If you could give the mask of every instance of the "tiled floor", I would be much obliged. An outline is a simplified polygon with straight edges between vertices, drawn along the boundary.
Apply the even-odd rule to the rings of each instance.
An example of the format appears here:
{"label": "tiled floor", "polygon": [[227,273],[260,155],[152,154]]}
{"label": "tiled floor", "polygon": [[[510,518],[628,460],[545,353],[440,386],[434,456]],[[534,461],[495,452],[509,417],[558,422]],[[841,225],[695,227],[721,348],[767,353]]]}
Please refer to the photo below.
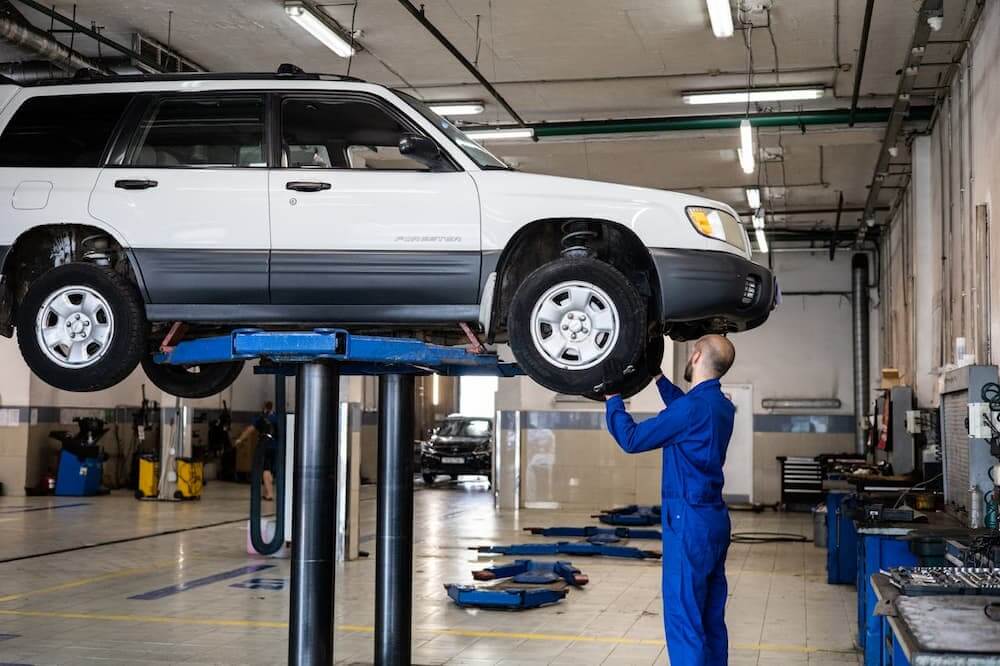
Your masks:
{"label": "tiled floor", "polygon": [[[245,554],[247,487],[212,482],[201,502],[183,504],[138,502],[124,492],[101,498],[0,498],[0,568],[0,662],[18,664],[277,664],[285,662],[288,562],[249,556]],[[521,614],[459,609],[446,599],[443,582],[471,582],[469,571],[490,563],[467,547],[487,543],[507,543],[541,538],[522,535],[522,527],[590,523],[589,512],[524,511],[508,515],[495,515],[485,485],[474,482],[421,490],[415,494],[414,664],[664,664],[658,563],[621,560],[576,560],[592,582],[557,605]],[[823,552],[809,544],[733,545],[728,566],[731,595],[727,612],[731,641],[730,664],[859,664],[853,636],[854,589],[825,584]],[[337,568],[337,662],[371,663],[374,563],[370,557]],[[812,531],[806,515],[734,514],[734,530]],[[366,487],[362,504],[362,547],[374,552],[374,491]],[[53,552],[89,544],[213,524],[217,526],[80,550]],[[39,553],[52,553],[27,559],[11,559]]]}

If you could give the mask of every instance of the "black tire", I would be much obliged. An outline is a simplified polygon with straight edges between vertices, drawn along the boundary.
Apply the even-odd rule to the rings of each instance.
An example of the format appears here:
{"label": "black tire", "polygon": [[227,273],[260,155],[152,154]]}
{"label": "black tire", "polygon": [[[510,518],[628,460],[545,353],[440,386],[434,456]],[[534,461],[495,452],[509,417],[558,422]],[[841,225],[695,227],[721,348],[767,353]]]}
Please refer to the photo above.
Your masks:
{"label": "black tire", "polygon": [[152,383],[167,393],[183,398],[203,398],[215,395],[229,387],[240,375],[244,366],[244,361],[237,361],[189,366],[182,366],[156,363],[151,354],[143,355],[141,362],[143,370]]}
{"label": "black tire", "polygon": [[426,485],[433,485],[436,479],[436,475],[428,473],[423,473],[422,476],[423,480]]}
{"label": "black tire", "polygon": [[[85,263],[69,263],[49,270],[33,282],[17,308],[16,324],[18,344],[25,362],[38,377],[55,388],[68,391],[83,392],[102,390],[116,385],[134,370],[145,350],[147,329],[143,302],[136,285],[121,275],[103,267]],[[36,331],[45,301],[59,290],[73,286],[85,288],[97,294],[108,306],[91,315],[98,324],[110,312],[112,324],[110,337],[103,346],[106,350],[91,364],[78,367],[65,367],[51,359],[38,342]],[[98,343],[91,342],[88,350]]]}
{"label": "black tire", "polygon": [[142,491],[140,490],[136,490],[134,494],[136,499],[139,500],[143,499],[144,495]]}
{"label": "black tire", "polygon": [[176,490],[174,493],[174,498],[180,500],[184,498],[183,494],[180,490]]}
{"label": "black tire", "polygon": [[[525,278],[513,297],[507,325],[512,351],[520,367],[536,382],[552,391],[572,395],[583,395],[603,381],[603,361],[613,357],[625,365],[635,365],[643,351],[646,325],[646,305],[636,289],[623,274],[611,265],[592,258],[576,257],[560,259],[541,266]],[[590,367],[578,369],[559,367],[540,353],[532,338],[532,312],[537,302],[551,288],[563,282],[581,281],[596,286],[606,294],[618,312],[619,322],[618,338],[602,361]]]}
{"label": "black tire", "polygon": [[459,477],[459,475],[457,474],[450,474],[450,479],[453,481],[457,481]]}
{"label": "black tire", "polygon": [[[661,366],[665,349],[664,337],[658,335],[648,341],[642,356],[635,366],[635,371],[629,375],[621,392],[622,397],[626,399],[637,394],[648,386],[653,378],[651,368]],[[595,401],[604,402],[606,396],[589,391],[582,396]]]}

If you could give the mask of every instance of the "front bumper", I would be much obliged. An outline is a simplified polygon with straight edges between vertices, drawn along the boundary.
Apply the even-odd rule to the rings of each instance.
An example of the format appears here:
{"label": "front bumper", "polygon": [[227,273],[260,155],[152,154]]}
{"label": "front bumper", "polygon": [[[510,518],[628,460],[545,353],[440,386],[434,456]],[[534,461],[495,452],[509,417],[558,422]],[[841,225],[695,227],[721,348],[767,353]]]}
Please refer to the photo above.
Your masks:
{"label": "front bumper", "polygon": [[[481,455],[465,454],[458,454],[441,456],[425,454],[421,455],[421,473],[465,475],[489,475],[492,471],[492,460],[490,454]],[[455,459],[461,459],[462,463],[451,462]],[[451,459],[447,463],[444,459]]]}
{"label": "front bumper", "polygon": [[658,273],[661,299],[661,321],[666,322],[690,322],[723,319],[731,330],[748,330],[764,323],[778,301],[778,289],[776,281],[770,270],[743,257],[728,252],[686,249],[658,249],[649,249]]}

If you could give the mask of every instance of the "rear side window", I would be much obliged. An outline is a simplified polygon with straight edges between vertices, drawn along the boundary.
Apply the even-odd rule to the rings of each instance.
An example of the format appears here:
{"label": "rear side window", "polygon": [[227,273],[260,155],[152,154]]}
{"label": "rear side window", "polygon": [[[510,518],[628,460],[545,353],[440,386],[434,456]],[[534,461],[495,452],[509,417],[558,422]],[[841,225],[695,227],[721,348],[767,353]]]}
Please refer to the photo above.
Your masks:
{"label": "rear side window", "polygon": [[266,167],[264,147],[264,104],[261,96],[236,96],[230,97],[169,98],[162,100],[140,124],[138,141],[129,164],[139,167],[192,167],[211,168],[234,167]]}
{"label": "rear side window", "polygon": [[100,167],[102,153],[133,94],[110,94],[62,95],[32,97],[19,107],[0,137],[0,166],[35,167]]}

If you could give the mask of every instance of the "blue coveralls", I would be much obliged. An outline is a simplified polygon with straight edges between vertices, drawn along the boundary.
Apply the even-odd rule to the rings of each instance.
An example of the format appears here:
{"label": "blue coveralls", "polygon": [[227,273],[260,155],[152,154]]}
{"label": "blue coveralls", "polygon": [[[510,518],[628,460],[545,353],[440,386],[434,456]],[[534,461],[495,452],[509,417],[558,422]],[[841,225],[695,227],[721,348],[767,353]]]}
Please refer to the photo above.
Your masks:
{"label": "blue coveralls", "polygon": [[734,422],[735,406],[723,395],[718,378],[706,381],[695,386],[686,394],[665,378],[659,378],[657,385],[666,408],[654,417],[637,424],[627,412],[620,396],[610,397],[606,403],[607,428],[624,452],[633,454],[662,448],[662,483],[663,573],[662,588],[667,649],[672,666],[715,666],[728,664],[728,639],[724,616],[727,588],[724,565],[730,540],[730,522],[727,508],[722,498],[723,466]]}

